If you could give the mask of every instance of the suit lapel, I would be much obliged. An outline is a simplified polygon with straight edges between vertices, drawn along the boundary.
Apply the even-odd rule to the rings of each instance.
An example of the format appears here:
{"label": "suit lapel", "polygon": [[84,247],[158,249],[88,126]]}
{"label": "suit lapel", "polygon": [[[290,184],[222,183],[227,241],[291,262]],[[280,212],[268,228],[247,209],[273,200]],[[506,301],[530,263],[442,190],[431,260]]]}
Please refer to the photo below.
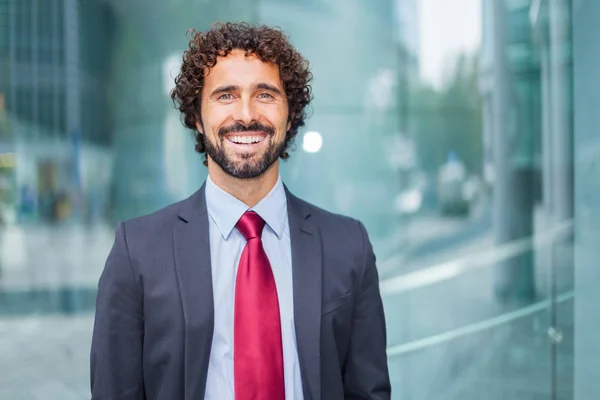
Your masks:
{"label": "suit lapel", "polygon": [[174,250],[176,270],[185,322],[184,361],[185,399],[203,398],[206,386],[206,380],[214,327],[214,311],[208,217],[205,198],[205,184],[201,189],[182,203],[182,207],[179,214],[180,220],[174,229]]}
{"label": "suit lapel", "polygon": [[295,327],[302,378],[305,397],[311,396],[313,400],[320,400],[321,396],[320,345],[322,281],[322,244],[318,229],[309,220],[310,214],[299,200],[286,189],[292,253],[293,286]]}

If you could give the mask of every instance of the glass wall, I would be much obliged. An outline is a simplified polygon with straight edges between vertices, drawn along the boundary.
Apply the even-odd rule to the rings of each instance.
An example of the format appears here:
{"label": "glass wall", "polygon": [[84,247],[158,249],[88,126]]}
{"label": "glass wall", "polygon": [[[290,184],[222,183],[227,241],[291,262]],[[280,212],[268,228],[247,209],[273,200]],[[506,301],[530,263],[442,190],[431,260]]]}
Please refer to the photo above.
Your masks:
{"label": "glass wall", "polygon": [[576,262],[575,277],[576,296],[575,301],[575,348],[574,367],[575,399],[600,398],[600,343],[597,338],[596,332],[600,331],[600,315],[597,311],[600,300],[600,292],[597,287],[600,276],[597,259],[599,240],[598,229],[600,218],[600,202],[598,181],[600,146],[600,137],[598,131],[600,113],[596,112],[600,99],[600,82],[597,65],[599,54],[595,51],[596,43],[595,39],[600,33],[600,3],[593,1],[579,1],[574,4],[573,13],[574,101],[575,155],[575,258]]}
{"label": "glass wall", "polygon": [[116,222],[151,212],[191,194],[200,187],[208,173],[168,96],[187,42],[187,28],[207,29],[213,21],[245,21],[280,26],[310,62],[314,76],[312,114],[298,137],[290,160],[283,163],[281,176],[293,193],[323,208],[363,220],[376,251],[388,329],[388,352],[394,399],[570,399],[574,397],[573,112],[572,0],[215,0],[195,1],[129,0],[0,0],[0,385],[0,399],[89,399],[89,350],[97,282],[113,240]]}

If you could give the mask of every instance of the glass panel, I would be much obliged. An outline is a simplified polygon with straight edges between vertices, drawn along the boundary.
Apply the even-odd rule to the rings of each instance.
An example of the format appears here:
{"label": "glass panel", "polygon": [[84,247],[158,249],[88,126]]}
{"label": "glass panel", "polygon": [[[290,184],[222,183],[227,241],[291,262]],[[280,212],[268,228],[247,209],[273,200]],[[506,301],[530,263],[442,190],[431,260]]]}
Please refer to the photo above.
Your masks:
{"label": "glass panel", "polygon": [[551,363],[547,340],[545,340],[546,327],[549,322],[547,307],[522,317],[511,313],[518,318],[508,321],[490,320],[488,325],[468,326],[464,328],[473,328],[474,332],[462,329],[440,337],[440,343],[430,343],[425,347],[420,348],[404,347],[402,355],[390,358],[390,372],[395,377],[393,398],[477,399],[483,397],[487,399],[551,399],[548,383],[551,373]]}
{"label": "glass panel", "polygon": [[600,301],[600,292],[596,284],[600,279],[600,269],[597,262],[600,213],[600,200],[598,184],[600,137],[597,133],[600,114],[596,112],[600,99],[600,81],[596,67],[598,56],[597,52],[591,50],[595,45],[594,39],[600,32],[600,3],[590,0],[574,1],[572,12],[574,100],[575,154],[575,258],[576,262],[575,277],[575,285],[576,299],[574,309],[558,315],[573,315],[570,322],[576,327],[574,334],[574,350],[575,356],[573,362],[575,394],[574,399],[581,400],[600,397],[600,344],[596,334],[600,329],[600,317],[597,311],[597,305]]}

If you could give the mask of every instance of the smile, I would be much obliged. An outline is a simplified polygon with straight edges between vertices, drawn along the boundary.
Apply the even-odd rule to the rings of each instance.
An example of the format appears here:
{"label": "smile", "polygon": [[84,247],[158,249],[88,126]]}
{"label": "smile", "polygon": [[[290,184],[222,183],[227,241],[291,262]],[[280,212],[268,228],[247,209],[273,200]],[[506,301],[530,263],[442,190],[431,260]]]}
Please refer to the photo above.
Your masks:
{"label": "smile", "polygon": [[227,140],[235,144],[243,144],[247,145],[259,143],[263,141],[266,137],[267,136],[259,135],[232,135],[227,137]]}

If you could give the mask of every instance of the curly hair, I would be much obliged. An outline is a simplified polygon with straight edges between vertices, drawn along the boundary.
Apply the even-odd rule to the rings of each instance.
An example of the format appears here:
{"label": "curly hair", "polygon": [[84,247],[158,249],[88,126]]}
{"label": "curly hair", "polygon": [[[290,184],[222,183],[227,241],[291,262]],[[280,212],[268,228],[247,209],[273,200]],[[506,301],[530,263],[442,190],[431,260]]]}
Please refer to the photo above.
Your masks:
{"label": "curly hair", "polygon": [[181,70],[175,81],[175,87],[171,93],[172,100],[182,115],[182,121],[185,126],[195,131],[196,144],[195,148],[198,153],[204,153],[206,149],[203,135],[197,131],[196,122],[201,122],[201,98],[205,75],[217,62],[217,57],[225,57],[234,49],[243,50],[247,55],[254,55],[264,62],[272,63],[278,66],[280,75],[288,102],[290,128],[286,134],[285,149],[280,157],[286,160],[289,156],[287,150],[307,116],[306,108],[312,99],[312,90],[310,84],[312,77],[308,62],[291,44],[287,36],[279,29],[262,25],[256,26],[245,23],[228,23],[214,23],[207,32],[199,32],[193,29],[187,31],[190,35],[189,47],[183,54]]}

